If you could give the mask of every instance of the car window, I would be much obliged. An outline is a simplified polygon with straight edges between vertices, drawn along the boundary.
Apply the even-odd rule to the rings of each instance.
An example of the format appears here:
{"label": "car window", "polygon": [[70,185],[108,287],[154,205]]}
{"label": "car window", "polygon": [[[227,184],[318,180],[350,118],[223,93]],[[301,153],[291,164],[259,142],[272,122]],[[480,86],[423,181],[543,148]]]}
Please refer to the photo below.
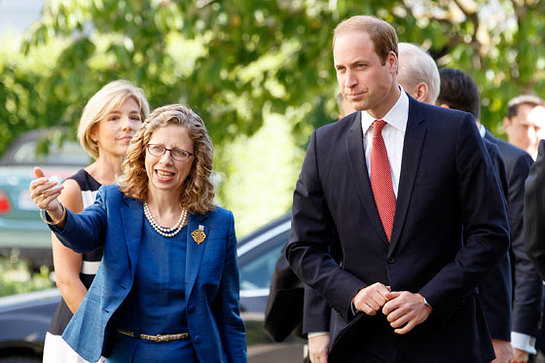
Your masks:
{"label": "car window", "polygon": [[86,154],[78,143],[71,141],[65,141],[62,146],[62,148],[55,144],[49,144],[49,153],[45,155],[37,155],[36,148],[36,144],[33,142],[28,142],[22,143],[12,155],[13,164],[29,164],[54,165],[58,164],[79,165],[86,165],[89,161],[89,156]]}
{"label": "car window", "polygon": [[288,240],[288,233],[285,232],[266,241],[239,257],[240,285],[241,292],[254,290],[269,289],[272,275],[277,261],[282,249]]}

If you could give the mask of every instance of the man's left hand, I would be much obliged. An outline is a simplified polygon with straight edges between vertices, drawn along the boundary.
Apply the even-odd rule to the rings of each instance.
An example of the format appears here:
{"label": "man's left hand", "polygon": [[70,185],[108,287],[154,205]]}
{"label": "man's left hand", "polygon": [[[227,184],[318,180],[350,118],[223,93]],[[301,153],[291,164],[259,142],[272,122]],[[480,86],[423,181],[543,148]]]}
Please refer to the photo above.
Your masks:
{"label": "man's left hand", "polygon": [[393,328],[395,333],[400,334],[405,334],[409,332],[417,325],[425,321],[429,316],[432,310],[430,306],[426,304],[423,296],[417,293],[416,294],[405,291],[395,291],[386,293],[386,297],[389,301],[384,306],[382,311]]}
{"label": "man's left hand", "polygon": [[528,353],[525,351],[515,348],[513,349],[514,353],[514,358],[509,362],[512,363],[524,363],[528,362]]}

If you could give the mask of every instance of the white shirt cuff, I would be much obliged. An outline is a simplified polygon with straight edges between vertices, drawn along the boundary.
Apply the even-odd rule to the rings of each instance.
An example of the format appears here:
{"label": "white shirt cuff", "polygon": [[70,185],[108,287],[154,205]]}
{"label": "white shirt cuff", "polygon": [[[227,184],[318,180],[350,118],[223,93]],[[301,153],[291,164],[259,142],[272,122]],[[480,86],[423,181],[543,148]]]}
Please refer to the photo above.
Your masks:
{"label": "white shirt cuff", "polygon": [[536,354],[537,352],[535,348],[535,344],[536,338],[522,333],[515,332],[511,332],[511,343],[514,348],[525,351],[531,354]]}
{"label": "white shirt cuff", "polygon": [[309,332],[307,335],[309,339],[317,336],[328,335],[329,335],[329,332],[323,331],[319,332]]}

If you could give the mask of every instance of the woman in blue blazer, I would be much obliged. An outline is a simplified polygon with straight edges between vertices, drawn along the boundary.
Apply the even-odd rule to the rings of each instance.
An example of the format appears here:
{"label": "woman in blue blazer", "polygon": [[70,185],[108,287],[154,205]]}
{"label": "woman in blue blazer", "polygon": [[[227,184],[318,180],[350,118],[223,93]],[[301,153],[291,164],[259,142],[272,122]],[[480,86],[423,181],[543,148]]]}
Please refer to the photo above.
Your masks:
{"label": "woman in blue blazer", "polygon": [[77,214],[71,213],[57,199],[62,187],[44,177],[39,167],[35,169],[36,178],[30,185],[30,194],[37,206],[46,211],[46,221],[62,243],[77,252],[85,252],[103,245],[104,255],[98,273],[85,298],[62,336],[81,356],[90,361],[97,361],[102,354],[110,362],[142,361],[187,362],[246,362],[245,329],[239,313],[239,285],[233,213],[213,205],[214,191],[212,180],[212,145],[202,119],[182,104],[160,107],[149,116],[131,142],[123,166],[123,175],[116,185],[100,187],[94,205]]}

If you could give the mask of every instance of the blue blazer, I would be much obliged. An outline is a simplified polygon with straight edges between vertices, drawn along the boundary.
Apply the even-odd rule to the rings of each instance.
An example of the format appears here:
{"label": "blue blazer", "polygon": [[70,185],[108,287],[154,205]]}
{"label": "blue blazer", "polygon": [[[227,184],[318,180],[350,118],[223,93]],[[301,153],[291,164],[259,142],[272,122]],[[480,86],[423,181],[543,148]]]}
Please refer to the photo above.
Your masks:
{"label": "blue blazer", "polygon": [[[104,245],[104,255],[98,272],[81,305],[72,318],[63,335],[68,344],[84,358],[90,361],[97,361],[109,342],[108,334],[114,333],[116,327],[111,325],[111,318],[128,295],[134,280],[144,219],[142,202],[124,196],[116,185],[100,187],[94,205],[77,214],[67,211],[66,225],[62,231],[51,227],[63,244],[77,252],[93,250],[100,245]],[[218,207],[213,211],[200,215],[190,214],[188,222],[187,249],[185,265],[185,294],[187,301],[187,317],[188,329],[196,354],[201,362],[246,362],[245,328],[239,312],[239,281],[234,220],[231,212]],[[203,224],[206,239],[198,245],[189,234]]]}
{"label": "blue blazer", "polygon": [[[365,160],[360,111],[315,131],[310,142],[294,194],[290,240],[286,250],[286,257],[297,275],[328,301],[337,312],[331,322],[332,341],[329,362],[396,361],[435,362],[490,362],[495,356],[481,305],[477,285],[498,263],[505,255],[509,242],[509,227],[507,209],[498,179],[473,117],[469,113],[423,104],[409,97],[409,110],[391,243],[384,232],[374,201]],[[351,300],[360,289],[377,281],[390,286],[393,291],[420,292],[434,308],[428,319],[405,335],[395,334],[383,314],[368,316],[362,313],[352,315]],[[342,264],[337,264],[329,252],[334,242],[330,235],[336,231],[342,252]]]}

